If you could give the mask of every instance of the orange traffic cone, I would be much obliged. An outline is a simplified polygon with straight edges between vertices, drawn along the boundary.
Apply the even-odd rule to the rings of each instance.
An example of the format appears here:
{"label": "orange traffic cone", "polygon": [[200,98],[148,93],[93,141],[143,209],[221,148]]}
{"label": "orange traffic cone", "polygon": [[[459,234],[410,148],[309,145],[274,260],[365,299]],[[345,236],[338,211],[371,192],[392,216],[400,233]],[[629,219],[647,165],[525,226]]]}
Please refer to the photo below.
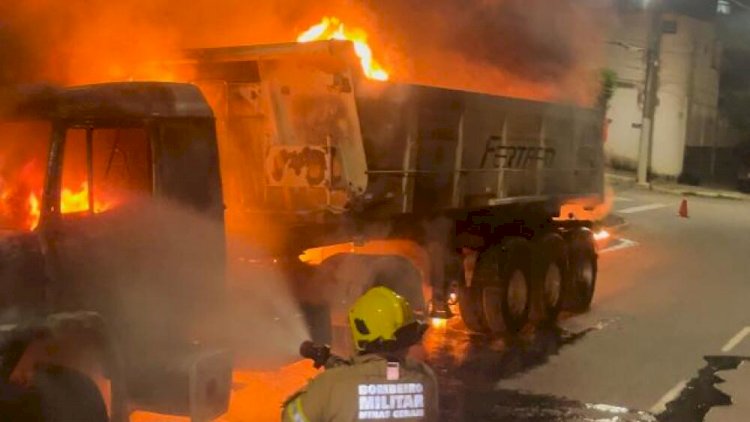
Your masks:
{"label": "orange traffic cone", "polygon": [[680,217],[685,218],[689,218],[688,213],[688,206],[687,199],[683,199],[679,208],[679,209],[678,213]]}

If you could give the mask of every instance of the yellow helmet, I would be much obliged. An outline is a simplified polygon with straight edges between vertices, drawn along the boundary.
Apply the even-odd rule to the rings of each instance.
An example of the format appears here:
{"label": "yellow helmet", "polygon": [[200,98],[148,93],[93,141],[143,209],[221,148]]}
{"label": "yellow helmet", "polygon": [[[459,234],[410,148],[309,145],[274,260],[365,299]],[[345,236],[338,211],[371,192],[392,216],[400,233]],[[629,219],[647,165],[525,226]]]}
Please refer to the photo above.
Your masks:
{"label": "yellow helmet", "polygon": [[349,321],[356,350],[361,352],[388,351],[410,346],[420,339],[425,330],[421,323],[416,320],[409,304],[404,298],[386,287],[378,286],[369,290],[355,302],[349,312]]}

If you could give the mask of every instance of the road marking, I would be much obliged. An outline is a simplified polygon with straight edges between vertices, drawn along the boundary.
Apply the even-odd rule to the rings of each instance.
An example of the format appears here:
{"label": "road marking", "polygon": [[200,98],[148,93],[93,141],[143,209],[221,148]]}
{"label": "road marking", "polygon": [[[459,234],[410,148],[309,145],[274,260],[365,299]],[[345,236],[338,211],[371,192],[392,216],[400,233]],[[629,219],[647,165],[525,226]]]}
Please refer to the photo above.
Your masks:
{"label": "road marking", "polygon": [[[649,411],[653,414],[657,415],[665,411],[667,404],[675,400],[688,384],[688,380],[681,380],[652,406]],[[721,351],[725,353],[729,352],[744,340],[744,338],[750,335],[750,325],[743,328],[736,334],[722,347]]]}
{"label": "road marking", "polygon": [[624,197],[616,196],[614,199],[615,202],[633,202],[634,200],[635,199]]}
{"label": "road marking", "polygon": [[724,353],[730,352],[733,349],[739,344],[740,344],[745,337],[750,333],[750,327],[745,327],[741,330],[724,345],[721,350]]}
{"label": "road marking", "polygon": [[663,396],[649,409],[652,414],[657,414],[661,413],[666,410],[666,405],[677,397],[686,386],[689,380],[681,380],[671,389]]}
{"label": "road marking", "polygon": [[[619,414],[624,414],[629,412],[629,409],[622,407],[603,404],[588,404],[588,403],[584,405],[587,409],[591,409],[603,412]],[[619,420],[616,417],[615,420]]]}
{"label": "road marking", "polygon": [[667,205],[660,203],[653,203],[655,204],[650,204],[639,206],[631,207],[616,211],[617,213],[624,214],[631,214],[646,211],[658,209],[666,207]]}
{"label": "road marking", "polygon": [[639,245],[638,242],[623,238],[618,239],[616,244],[603,249],[599,250],[599,254],[608,253],[628,248],[634,247]]}

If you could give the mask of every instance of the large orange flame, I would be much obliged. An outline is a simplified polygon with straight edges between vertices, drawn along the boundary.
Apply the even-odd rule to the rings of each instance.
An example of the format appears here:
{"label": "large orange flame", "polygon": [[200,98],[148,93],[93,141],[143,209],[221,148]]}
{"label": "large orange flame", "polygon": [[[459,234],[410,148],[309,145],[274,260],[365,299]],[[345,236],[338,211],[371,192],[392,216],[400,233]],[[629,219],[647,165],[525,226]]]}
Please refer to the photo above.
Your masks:
{"label": "large orange flame", "polygon": [[599,203],[575,202],[566,203],[561,206],[559,217],[556,220],[576,219],[581,220],[598,221],[604,219],[611,212],[614,200],[614,191],[610,186],[606,186],[603,201]]}
{"label": "large orange flame", "polygon": [[34,229],[38,224],[40,216],[40,203],[39,199],[35,193],[31,193],[28,200],[29,214],[27,218],[27,227],[30,229]]}
{"label": "large orange flame", "polygon": [[374,59],[372,50],[367,42],[367,33],[363,30],[359,28],[348,28],[337,17],[324,17],[320,23],[314,25],[298,36],[297,41],[301,43],[314,41],[327,40],[347,40],[353,42],[355,53],[360,60],[364,73],[368,78],[376,80],[385,81],[389,79],[389,73],[383,68],[381,64]]}
{"label": "large orange flame", "polygon": [[[61,193],[61,212],[64,214],[78,213],[88,211],[89,207],[89,191],[87,182],[82,182],[78,189],[64,188]],[[38,194],[33,192],[29,195],[28,202],[28,219],[27,228],[33,230],[38,224],[40,216],[40,202]],[[95,200],[94,207],[94,212],[99,213],[112,207],[112,203],[99,200]]]}

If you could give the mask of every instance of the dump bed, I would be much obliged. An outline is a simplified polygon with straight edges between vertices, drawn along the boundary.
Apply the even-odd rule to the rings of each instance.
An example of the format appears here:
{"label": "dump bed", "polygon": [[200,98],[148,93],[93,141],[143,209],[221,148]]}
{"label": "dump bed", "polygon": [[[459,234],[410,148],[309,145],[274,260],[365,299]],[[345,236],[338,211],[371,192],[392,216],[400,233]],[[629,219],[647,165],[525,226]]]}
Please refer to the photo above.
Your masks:
{"label": "dump bed", "polygon": [[403,85],[384,85],[365,82],[355,94],[367,159],[368,189],[375,197],[391,197],[391,212],[431,213],[438,209],[469,209],[500,206],[508,203],[538,201],[561,203],[576,200],[596,201],[603,193],[603,147],[601,139],[601,115],[594,111],[573,106],[538,102],[423,86]]}
{"label": "dump bed", "polygon": [[545,103],[425,86],[369,81],[363,76],[349,43],[333,41],[312,43],[199,50],[190,51],[184,64],[190,68],[190,80],[200,85],[217,114],[223,178],[228,215],[273,215],[273,224],[303,225],[329,220],[333,217],[360,213],[387,218],[402,214],[451,212],[496,207],[519,202],[543,202],[552,206],[578,199],[596,203],[603,192],[603,150],[600,112],[571,105]]}

